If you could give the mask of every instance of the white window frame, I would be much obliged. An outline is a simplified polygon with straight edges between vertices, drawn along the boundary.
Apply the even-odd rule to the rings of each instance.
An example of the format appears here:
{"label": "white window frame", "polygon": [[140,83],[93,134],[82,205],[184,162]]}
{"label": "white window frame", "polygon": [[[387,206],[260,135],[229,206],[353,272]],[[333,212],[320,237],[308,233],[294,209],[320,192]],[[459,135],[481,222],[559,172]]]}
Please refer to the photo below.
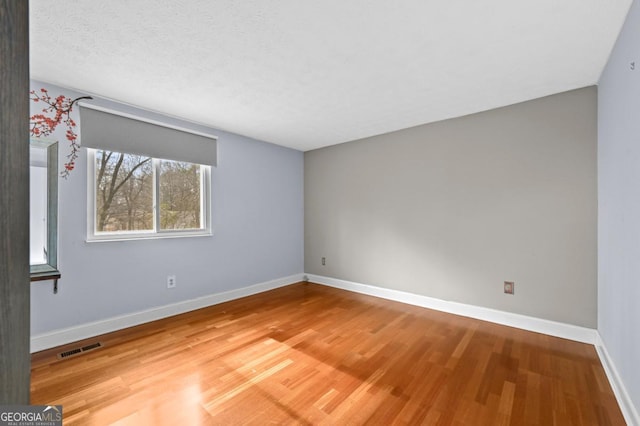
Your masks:
{"label": "white window frame", "polygon": [[95,154],[99,149],[86,148],[87,154],[87,192],[88,196],[87,211],[87,242],[116,241],[169,238],[194,237],[210,236],[213,234],[211,224],[211,166],[205,165],[200,165],[201,219],[202,228],[184,230],[180,229],[174,230],[164,230],[158,229],[160,211],[158,207],[159,179],[160,164],[161,160],[174,161],[178,160],[152,158],[153,178],[153,230],[135,231],[96,232],[96,158]]}

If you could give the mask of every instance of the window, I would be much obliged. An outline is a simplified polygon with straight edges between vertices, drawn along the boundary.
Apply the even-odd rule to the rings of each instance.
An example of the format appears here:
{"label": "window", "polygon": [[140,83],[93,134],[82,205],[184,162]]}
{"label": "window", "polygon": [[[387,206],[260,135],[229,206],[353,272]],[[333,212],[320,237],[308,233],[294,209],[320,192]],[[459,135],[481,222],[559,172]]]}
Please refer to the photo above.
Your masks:
{"label": "window", "polygon": [[89,238],[94,240],[162,237],[210,234],[210,227],[208,222],[210,167],[182,161],[158,159],[147,156],[102,150],[90,149],[89,154],[89,171],[91,188],[90,197],[91,213]]}
{"label": "window", "polygon": [[48,279],[56,279],[60,277],[60,273],[57,268],[57,244],[58,176],[57,166],[58,162],[58,143],[54,141],[48,141],[44,139],[31,139],[30,144],[30,270],[32,281]]}
{"label": "window", "polygon": [[80,104],[81,145],[88,148],[89,200],[88,240],[103,240],[211,235],[210,213],[211,167],[217,166],[217,140],[214,136],[98,107],[94,105]]}
{"label": "window", "polygon": [[208,203],[209,167],[188,162],[157,159],[140,155],[101,150],[91,150],[89,157],[94,169],[90,171],[93,182],[92,204],[94,204],[92,238],[99,239],[189,235],[210,233],[207,221]]}

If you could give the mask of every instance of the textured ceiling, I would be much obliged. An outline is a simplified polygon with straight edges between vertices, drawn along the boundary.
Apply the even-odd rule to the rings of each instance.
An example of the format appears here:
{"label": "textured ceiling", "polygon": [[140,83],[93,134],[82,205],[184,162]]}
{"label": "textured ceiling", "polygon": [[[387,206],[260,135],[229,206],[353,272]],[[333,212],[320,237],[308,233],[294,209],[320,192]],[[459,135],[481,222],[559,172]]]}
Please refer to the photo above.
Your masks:
{"label": "textured ceiling", "polygon": [[37,79],[293,148],[307,150],[502,106],[597,83],[632,0],[465,0],[325,0],[177,0],[164,2],[155,0],[30,0],[31,50],[31,77]]}

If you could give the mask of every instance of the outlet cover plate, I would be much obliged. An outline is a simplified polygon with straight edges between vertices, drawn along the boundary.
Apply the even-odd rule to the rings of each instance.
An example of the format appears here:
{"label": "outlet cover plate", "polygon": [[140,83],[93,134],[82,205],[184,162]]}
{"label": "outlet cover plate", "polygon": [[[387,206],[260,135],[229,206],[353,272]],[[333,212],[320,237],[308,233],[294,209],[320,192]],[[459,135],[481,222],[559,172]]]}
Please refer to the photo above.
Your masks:
{"label": "outlet cover plate", "polygon": [[167,288],[171,289],[176,287],[176,276],[174,275],[170,275],[172,276],[167,276]]}
{"label": "outlet cover plate", "polygon": [[504,293],[507,294],[513,295],[514,293],[514,291],[515,283],[510,281],[504,281]]}

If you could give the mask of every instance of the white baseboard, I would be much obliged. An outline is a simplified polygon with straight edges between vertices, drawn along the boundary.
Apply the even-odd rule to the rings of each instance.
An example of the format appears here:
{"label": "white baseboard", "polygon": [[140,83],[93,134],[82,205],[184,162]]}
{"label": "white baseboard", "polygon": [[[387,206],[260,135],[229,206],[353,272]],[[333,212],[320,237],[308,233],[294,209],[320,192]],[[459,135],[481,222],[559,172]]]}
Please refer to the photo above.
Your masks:
{"label": "white baseboard", "polygon": [[507,312],[455,302],[438,299],[406,292],[384,288],[311,274],[306,274],[309,281],[337,288],[427,308],[468,317],[505,325],[589,344],[596,344],[597,331],[593,329]]}
{"label": "white baseboard", "polygon": [[628,425],[640,426],[640,415],[637,408],[635,407],[613,362],[599,333],[597,333],[597,340],[595,347],[600,359],[610,384],[612,388],[625,419]]}
{"label": "white baseboard", "polygon": [[303,280],[304,274],[294,275],[220,293],[205,296],[172,304],[97,321],[63,329],[56,330],[46,333],[32,336],[30,345],[32,353],[69,343],[153,321],[232,300],[263,292],[295,283]]}

